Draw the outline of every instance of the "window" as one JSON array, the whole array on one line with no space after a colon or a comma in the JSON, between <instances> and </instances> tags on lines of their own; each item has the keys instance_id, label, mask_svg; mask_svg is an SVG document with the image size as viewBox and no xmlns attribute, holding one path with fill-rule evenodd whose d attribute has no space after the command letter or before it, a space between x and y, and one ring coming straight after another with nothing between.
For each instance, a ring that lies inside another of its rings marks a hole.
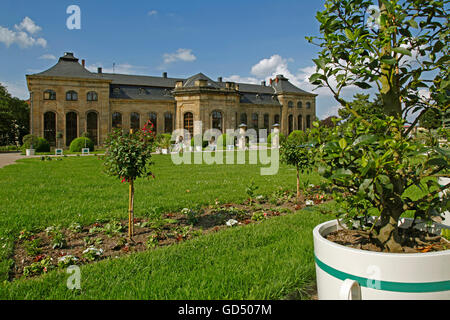
<instances>
[{"instance_id":1,"label":"window","mask_svg":"<svg viewBox=\"0 0 450 320\"><path fill-rule=\"evenodd\" d=\"M288 107L291 108L293 108L294 105L292 101L289 101L288 103Z\"/></svg>"},{"instance_id":2,"label":"window","mask_svg":"<svg viewBox=\"0 0 450 320\"><path fill-rule=\"evenodd\" d=\"M113 90L113 94L117 96L120 95L121 91L120 88L114 88Z\"/></svg>"},{"instance_id":3,"label":"window","mask_svg":"<svg viewBox=\"0 0 450 320\"><path fill-rule=\"evenodd\" d=\"M88 92L87 95L87 101L98 101L98 96L96 92L92 91L90 92Z\"/></svg>"},{"instance_id":4,"label":"window","mask_svg":"<svg viewBox=\"0 0 450 320\"><path fill-rule=\"evenodd\" d=\"M172 113L168 112L167 111L164 115L164 129L165 133L172 133L173 129L173 118Z\"/></svg>"},{"instance_id":5,"label":"window","mask_svg":"<svg viewBox=\"0 0 450 320\"><path fill-rule=\"evenodd\" d=\"M122 126L122 117L121 113L117 112L116 112L112 114L112 128L121 128Z\"/></svg>"},{"instance_id":6,"label":"window","mask_svg":"<svg viewBox=\"0 0 450 320\"><path fill-rule=\"evenodd\" d=\"M73 91L68 91L66 94L66 101L76 101L78 100L78 96L77 92Z\"/></svg>"},{"instance_id":7,"label":"window","mask_svg":"<svg viewBox=\"0 0 450 320\"><path fill-rule=\"evenodd\" d=\"M66 146L70 146L70 144L74 139L78 137L77 130L78 132L78 118L76 113L74 112L68 112L66 115Z\"/></svg>"},{"instance_id":8,"label":"window","mask_svg":"<svg viewBox=\"0 0 450 320\"><path fill-rule=\"evenodd\" d=\"M288 118L288 133L290 134L293 130L293 115L289 115Z\"/></svg>"},{"instance_id":9,"label":"window","mask_svg":"<svg viewBox=\"0 0 450 320\"><path fill-rule=\"evenodd\" d=\"M147 93L146 92L144 88L139 88L139 95L143 95Z\"/></svg>"},{"instance_id":10,"label":"window","mask_svg":"<svg viewBox=\"0 0 450 320\"><path fill-rule=\"evenodd\" d=\"M152 113L149 114L149 119L153 125L153 132L157 133L157 114L152 112Z\"/></svg>"},{"instance_id":11,"label":"window","mask_svg":"<svg viewBox=\"0 0 450 320\"><path fill-rule=\"evenodd\" d=\"M258 130L258 123L259 117L257 113L253 113L252 116L252 127L256 130Z\"/></svg>"},{"instance_id":12,"label":"window","mask_svg":"<svg viewBox=\"0 0 450 320\"><path fill-rule=\"evenodd\" d=\"M51 146L56 146L56 114L53 112L48 112L44 113L44 138L49 142Z\"/></svg>"},{"instance_id":13,"label":"window","mask_svg":"<svg viewBox=\"0 0 450 320\"><path fill-rule=\"evenodd\" d=\"M297 120L298 120L297 126L298 130L303 130L303 120L302 115L299 115Z\"/></svg>"},{"instance_id":14,"label":"window","mask_svg":"<svg viewBox=\"0 0 450 320\"><path fill-rule=\"evenodd\" d=\"M264 114L264 129L268 130L270 125L269 122L270 121L269 118L270 118L269 115L270 114Z\"/></svg>"},{"instance_id":15,"label":"window","mask_svg":"<svg viewBox=\"0 0 450 320\"><path fill-rule=\"evenodd\" d=\"M56 92L52 90L48 90L44 91L44 100L56 100Z\"/></svg>"},{"instance_id":16,"label":"window","mask_svg":"<svg viewBox=\"0 0 450 320\"><path fill-rule=\"evenodd\" d=\"M312 116L308 115L306 117L306 128L309 129L311 128L311 117Z\"/></svg>"},{"instance_id":17,"label":"window","mask_svg":"<svg viewBox=\"0 0 450 320\"><path fill-rule=\"evenodd\" d=\"M310 109L311 108L311 104L312 103L308 102L306 104L306 109Z\"/></svg>"},{"instance_id":18,"label":"window","mask_svg":"<svg viewBox=\"0 0 450 320\"><path fill-rule=\"evenodd\" d=\"M188 131L191 138L193 137L194 126L193 123L193 114L190 112L188 112L184 114L184 129Z\"/></svg>"},{"instance_id":19,"label":"window","mask_svg":"<svg viewBox=\"0 0 450 320\"><path fill-rule=\"evenodd\" d=\"M274 124L276 124L280 125L280 114L279 116L278 114L274 116Z\"/></svg>"},{"instance_id":20,"label":"window","mask_svg":"<svg viewBox=\"0 0 450 320\"><path fill-rule=\"evenodd\" d=\"M132 112L130 116L130 129L137 130L141 129L140 128L140 117L139 113Z\"/></svg>"},{"instance_id":21,"label":"window","mask_svg":"<svg viewBox=\"0 0 450 320\"><path fill-rule=\"evenodd\" d=\"M297 103L297 106L300 110L303 106L302 101L300 101Z\"/></svg>"},{"instance_id":22,"label":"window","mask_svg":"<svg viewBox=\"0 0 450 320\"><path fill-rule=\"evenodd\" d=\"M90 137L96 146L98 143L97 138L98 140L98 135L97 131L98 127L98 116L96 112L89 112L87 115L87 131Z\"/></svg>"},{"instance_id":23,"label":"window","mask_svg":"<svg viewBox=\"0 0 450 320\"><path fill-rule=\"evenodd\" d=\"M247 115L246 113L242 113L240 116L240 120L241 124L243 124L247 125Z\"/></svg>"},{"instance_id":24,"label":"window","mask_svg":"<svg viewBox=\"0 0 450 320\"><path fill-rule=\"evenodd\" d=\"M222 113L219 111L213 111L212 114L212 127L213 129L217 129L221 131L222 131Z\"/></svg>"}]
</instances>

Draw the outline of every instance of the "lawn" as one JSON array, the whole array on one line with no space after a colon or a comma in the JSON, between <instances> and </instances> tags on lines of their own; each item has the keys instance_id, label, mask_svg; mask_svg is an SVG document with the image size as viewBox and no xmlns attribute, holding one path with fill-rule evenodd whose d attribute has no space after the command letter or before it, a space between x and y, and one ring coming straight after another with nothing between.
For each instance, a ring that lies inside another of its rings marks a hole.
<instances>
[{"instance_id":1,"label":"lawn","mask_svg":"<svg viewBox=\"0 0 450 320\"><path fill-rule=\"evenodd\" d=\"M72 292L66 288L67 273L53 272L35 279L23 279L0 285L0 299L136 299L280 299L293 294L297 297L314 281L313 247L311 231L315 225L332 217L323 215L313 210L304 210L294 214L273 218L258 224L233 228L204 236L176 245L82 266L82 292ZM98 219L127 218L128 186L102 172L102 161L94 157L67 157L62 160L43 161L36 159L25 159L14 165L0 169L0 236L2 244L0 248L0 279L7 280L13 241L22 229L44 228L51 225L67 226L74 221L86 225L93 223ZM221 202L242 202L246 197L245 189L252 180L259 188L257 194L269 194L281 187L295 189L295 170L281 165L278 175L261 177L258 165L173 165L169 156L157 155L154 159L154 180L139 180L136 184L135 216L147 217L159 212L165 212L214 203L217 199ZM318 184L319 178L316 174L302 178Z\"/></svg>"}]
</instances>

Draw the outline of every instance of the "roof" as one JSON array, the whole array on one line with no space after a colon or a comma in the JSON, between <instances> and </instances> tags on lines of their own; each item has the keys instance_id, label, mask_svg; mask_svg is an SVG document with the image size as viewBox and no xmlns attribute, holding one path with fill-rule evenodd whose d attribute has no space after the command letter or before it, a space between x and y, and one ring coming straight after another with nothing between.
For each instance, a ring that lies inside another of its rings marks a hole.
<instances>
[{"instance_id":1,"label":"roof","mask_svg":"<svg viewBox=\"0 0 450 320\"><path fill-rule=\"evenodd\" d=\"M33 75L40 76L63 77L85 78L90 79L102 79L98 75L89 71L78 63L78 59L73 56L73 53L67 52L63 57L59 58L58 63L49 69L43 72L35 74Z\"/></svg>"},{"instance_id":2,"label":"roof","mask_svg":"<svg viewBox=\"0 0 450 320\"><path fill-rule=\"evenodd\" d=\"M199 73L186 79L178 78L168 78L166 75L161 77L105 73L93 73L88 70L79 63L79 59L74 56L73 53L66 52L64 56L59 58L58 63L44 72L33 74L39 76L64 77L70 77L103 80L107 80L111 82L111 98L125 99L152 100L157 99L172 100L174 99L170 91L174 89L177 81L183 81L183 88L189 88L195 86L196 81L201 80L207 81L207 87L215 89L222 89L226 88L226 83L220 80L216 82L202 73ZM289 93L297 94L314 95L295 86L286 78L282 75L277 75L274 81L270 85L260 84L237 83L241 97L241 103L266 104L279 104L276 94Z\"/></svg>"}]
</instances>

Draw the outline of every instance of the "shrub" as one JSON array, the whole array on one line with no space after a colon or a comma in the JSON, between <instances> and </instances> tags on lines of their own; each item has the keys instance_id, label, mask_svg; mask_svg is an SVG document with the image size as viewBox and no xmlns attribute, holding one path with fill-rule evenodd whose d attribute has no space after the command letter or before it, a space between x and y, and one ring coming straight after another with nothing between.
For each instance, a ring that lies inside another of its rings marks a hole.
<instances>
[{"instance_id":1,"label":"shrub","mask_svg":"<svg viewBox=\"0 0 450 320\"><path fill-rule=\"evenodd\" d=\"M285 135L284 135L281 133L279 133L279 145L281 145L286 139ZM270 133L272 134L269 134L267 141L267 142L270 146L272 144L272 140L274 133Z\"/></svg>"},{"instance_id":2,"label":"shrub","mask_svg":"<svg viewBox=\"0 0 450 320\"><path fill-rule=\"evenodd\" d=\"M208 145L209 144L207 140L202 140L203 138L203 136L201 135L197 135L193 137L190 142L191 147L194 147L195 145L195 140L197 139L202 141L202 147L202 148L206 148Z\"/></svg>"},{"instance_id":3,"label":"shrub","mask_svg":"<svg viewBox=\"0 0 450 320\"><path fill-rule=\"evenodd\" d=\"M23 139L22 151L23 150L30 149L31 145L32 144L33 144L33 148L38 152L50 152L50 146L49 142L45 139L41 137L37 137L33 135L29 134L31 135L26 135Z\"/></svg>"},{"instance_id":4,"label":"shrub","mask_svg":"<svg viewBox=\"0 0 450 320\"><path fill-rule=\"evenodd\" d=\"M294 140L299 141L304 139L305 133L303 131L299 130L294 130L296 131L291 132L287 138L287 140Z\"/></svg>"},{"instance_id":5,"label":"shrub","mask_svg":"<svg viewBox=\"0 0 450 320\"><path fill-rule=\"evenodd\" d=\"M169 149L169 148L171 144L171 138L172 138L171 134L160 134L156 136L156 145L162 149Z\"/></svg>"},{"instance_id":6,"label":"shrub","mask_svg":"<svg viewBox=\"0 0 450 320\"><path fill-rule=\"evenodd\" d=\"M89 148L90 152L94 151L94 143L91 139L84 137L80 137L73 140L70 145L70 152L81 152L83 148Z\"/></svg>"}]
</instances>

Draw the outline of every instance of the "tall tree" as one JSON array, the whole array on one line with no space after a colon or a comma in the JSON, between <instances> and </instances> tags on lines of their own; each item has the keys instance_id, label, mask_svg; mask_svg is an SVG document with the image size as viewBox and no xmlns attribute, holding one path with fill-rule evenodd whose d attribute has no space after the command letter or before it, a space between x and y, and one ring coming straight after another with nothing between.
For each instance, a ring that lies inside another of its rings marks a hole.
<instances>
[{"instance_id":1,"label":"tall tree","mask_svg":"<svg viewBox=\"0 0 450 320\"><path fill-rule=\"evenodd\" d=\"M28 104L24 101L11 96L3 85L0 84L0 145L9 145L11 144L22 143L22 139L29 131L29 112L30 112Z\"/></svg>"}]
</instances>

